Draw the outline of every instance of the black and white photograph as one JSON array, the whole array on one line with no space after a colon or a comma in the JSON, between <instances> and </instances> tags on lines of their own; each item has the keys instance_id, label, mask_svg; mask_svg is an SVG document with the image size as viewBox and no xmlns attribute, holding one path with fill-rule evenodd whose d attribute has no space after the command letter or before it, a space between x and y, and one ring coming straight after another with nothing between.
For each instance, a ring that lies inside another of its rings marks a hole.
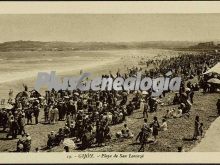
<instances>
[{"instance_id":1,"label":"black and white photograph","mask_svg":"<svg viewBox=\"0 0 220 165\"><path fill-rule=\"evenodd\" d=\"M220 146L220 57L220 13L164 13L104 14L76 13L64 14L56 13L40 14L0 14L0 152L6 153L67 152L101 152L105 153L112 152L129 152L133 153L144 152L220 152Z\"/></svg>"}]
</instances>

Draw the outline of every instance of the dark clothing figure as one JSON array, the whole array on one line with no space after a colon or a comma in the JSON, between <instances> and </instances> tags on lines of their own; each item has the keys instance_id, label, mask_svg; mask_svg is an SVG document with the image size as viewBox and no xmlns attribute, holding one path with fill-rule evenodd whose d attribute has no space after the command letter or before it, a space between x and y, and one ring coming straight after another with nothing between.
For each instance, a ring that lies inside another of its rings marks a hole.
<instances>
[{"instance_id":1,"label":"dark clothing figure","mask_svg":"<svg viewBox=\"0 0 220 165\"><path fill-rule=\"evenodd\" d=\"M160 127L159 123L156 117L154 117L154 120L152 124L151 125L153 129L152 135L154 136L155 142L156 140L157 135L158 137L158 132Z\"/></svg>"},{"instance_id":2,"label":"dark clothing figure","mask_svg":"<svg viewBox=\"0 0 220 165\"><path fill-rule=\"evenodd\" d=\"M21 134L19 135L25 134L25 118L22 114L22 116L18 118L19 134Z\"/></svg>"},{"instance_id":3,"label":"dark clothing figure","mask_svg":"<svg viewBox=\"0 0 220 165\"><path fill-rule=\"evenodd\" d=\"M197 140L198 138L199 135L200 137L200 133L199 129L200 125L199 116L196 116L194 128L194 132L193 139Z\"/></svg>"},{"instance_id":4,"label":"dark clothing figure","mask_svg":"<svg viewBox=\"0 0 220 165\"><path fill-rule=\"evenodd\" d=\"M17 138L19 126L18 127L18 122L16 118L14 121L12 121L10 128L10 130L8 134L7 133L7 138L11 135L13 139L16 138Z\"/></svg>"},{"instance_id":5,"label":"dark clothing figure","mask_svg":"<svg viewBox=\"0 0 220 165\"><path fill-rule=\"evenodd\" d=\"M96 132L96 141L99 147L100 146L101 146L104 141L104 128L103 127L99 127L98 125Z\"/></svg>"},{"instance_id":6,"label":"dark clothing figure","mask_svg":"<svg viewBox=\"0 0 220 165\"><path fill-rule=\"evenodd\" d=\"M33 113L31 109L27 109L26 112L27 124L32 124L32 113Z\"/></svg>"},{"instance_id":7,"label":"dark clothing figure","mask_svg":"<svg viewBox=\"0 0 220 165\"><path fill-rule=\"evenodd\" d=\"M5 131L7 126L8 119L7 114L6 112L2 112L1 114L1 118L0 121L3 128L3 131Z\"/></svg>"},{"instance_id":8,"label":"dark clothing figure","mask_svg":"<svg viewBox=\"0 0 220 165\"><path fill-rule=\"evenodd\" d=\"M176 93L173 100L173 105L176 105L180 103L178 94Z\"/></svg>"},{"instance_id":9,"label":"dark clothing figure","mask_svg":"<svg viewBox=\"0 0 220 165\"><path fill-rule=\"evenodd\" d=\"M194 91L191 91L189 95L190 99L190 102L193 103Z\"/></svg>"},{"instance_id":10,"label":"dark clothing figure","mask_svg":"<svg viewBox=\"0 0 220 165\"><path fill-rule=\"evenodd\" d=\"M44 114L45 122L49 122L49 107L47 105L44 109Z\"/></svg>"},{"instance_id":11,"label":"dark clothing figure","mask_svg":"<svg viewBox=\"0 0 220 165\"><path fill-rule=\"evenodd\" d=\"M136 142L138 139L141 145L140 149L137 151L140 152L143 150L143 152L144 152L146 144L147 144L148 134L147 133L147 129L146 131L143 127L141 131L136 138Z\"/></svg>"},{"instance_id":12,"label":"dark clothing figure","mask_svg":"<svg viewBox=\"0 0 220 165\"><path fill-rule=\"evenodd\" d=\"M218 99L216 106L217 106L218 114L219 116L220 114L220 99Z\"/></svg>"},{"instance_id":13,"label":"dark clothing figure","mask_svg":"<svg viewBox=\"0 0 220 165\"><path fill-rule=\"evenodd\" d=\"M40 109L39 107L34 107L34 114L35 120L35 124L38 124L38 120Z\"/></svg>"},{"instance_id":14,"label":"dark clothing figure","mask_svg":"<svg viewBox=\"0 0 220 165\"><path fill-rule=\"evenodd\" d=\"M148 118L148 104L146 103L144 103L143 117L144 118Z\"/></svg>"}]
</instances>

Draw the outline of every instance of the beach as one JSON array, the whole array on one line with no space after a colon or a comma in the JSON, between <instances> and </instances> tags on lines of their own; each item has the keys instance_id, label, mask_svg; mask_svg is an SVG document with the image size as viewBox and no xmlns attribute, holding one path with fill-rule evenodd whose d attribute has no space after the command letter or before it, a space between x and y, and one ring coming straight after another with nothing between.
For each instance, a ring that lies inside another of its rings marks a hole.
<instances>
[{"instance_id":1,"label":"beach","mask_svg":"<svg viewBox=\"0 0 220 165\"><path fill-rule=\"evenodd\" d=\"M178 53L170 50L151 49L137 50L121 50L99 51L58 51L50 52L52 51L43 52L45 51L34 52L30 51L20 52L0 52L0 59L2 59L0 62L0 75L1 73L0 82L0 99L4 98L8 99L8 93L9 89L13 89L14 94L19 92L23 90L23 84L26 84L30 89L34 89L34 84L36 80L38 72L45 72L49 73L52 71L56 71L56 75L62 76L79 76L80 71L92 73L92 77L99 76L103 74L109 74L109 70L113 73L119 71L117 70L124 71L134 66L136 67L143 57L145 59L165 58L168 56L176 55Z\"/></svg>"},{"instance_id":2,"label":"beach","mask_svg":"<svg viewBox=\"0 0 220 165\"><path fill-rule=\"evenodd\" d=\"M127 72L127 68L137 67L141 67L144 69L150 69L145 66L140 64L140 61L144 61L154 59L162 59L177 56L179 52L177 51L154 49L146 49L144 50L123 50L101 51L86 51L66 52L70 54L67 58L64 52L55 52L54 56L51 52L40 60L40 58L28 59L26 65L23 63L16 63L20 68L25 67L18 74L12 71L12 76L6 77L6 79L1 78L2 83L0 85L0 98L8 98L9 89L14 90L14 96L19 92L24 90L23 84L26 84L30 90L34 88L34 84L38 73L37 69L40 68L39 71L44 72L56 71L56 74L61 77L68 76L79 76L80 71L92 73L92 77L100 76L104 74L108 74L110 71L114 75L119 69L121 73ZM202 94L201 91L195 93L195 101L190 118L171 119L168 123L170 128L169 131L161 133L158 138L158 142L155 144L150 144L146 150L152 152L176 152L178 146L183 145L186 152L189 151L200 142L191 140L191 135L193 131L194 119L198 113L205 124L205 130L207 130L216 117L216 102L219 95L218 93L210 94ZM44 124L44 114L43 109L40 111L39 120L40 124L36 125L26 125L26 131L32 135L32 146L31 151L34 151L38 146L41 152L63 152L63 146L58 146L48 150L45 146L48 138L47 136L50 131L56 131L65 125L65 121L61 121L53 125ZM119 141L113 138L108 146L85 149L88 151L100 151L105 152L116 151L120 152L125 151L137 151L140 145L135 145L134 139ZM126 122L135 135L137 135L143 121L141 110L136 110L132 115L127 117L125 122L111 126L111 131L113 136L122 128L124 123ZM5 133L0 134L1 141L0 146L2 152L8 152L16 150L16 140L4 140L6 135ZM174 105L164 106L159 104L158 111L150 114L149 117L149 121L152 121L154 116L161 118L165 115L167 109L174 108L179 108ZM171 92L164 98L160 100L166 104L169 98L173 98L175 94ZM36 60L38 65L34 67L28 62ZM3 64L8 66L14 66L13 59L11 63ZM53 57L50 62L42 60ZM49 67L43 67L47 62ZM63 54L64 57L61 58L59 53ZM41 90L41 94L45 94L43 90ZM209 109L203 108L209 105ZM132 95L128 98L131 100L133 96ZM70 150L73 152L81 150ZM60 65L59 60L64 64ZM101 57L96 57L98 53ZM24 52L27 53L34 53L32 52ZM24 69L28 67L27 71Z\"/></svg>"}]
</instances>

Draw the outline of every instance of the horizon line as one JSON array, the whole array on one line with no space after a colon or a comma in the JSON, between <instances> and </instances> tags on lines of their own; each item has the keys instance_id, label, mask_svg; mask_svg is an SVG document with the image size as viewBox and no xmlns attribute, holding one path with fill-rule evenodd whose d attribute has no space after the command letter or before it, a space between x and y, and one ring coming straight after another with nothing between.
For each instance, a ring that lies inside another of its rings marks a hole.
<instances>
[{"instance_id":1,"label":"horizon line","mask_svg":"<svg viewBox=\"0 0 220 165\"><path fill-rule=\"evenodd\" d=\"M191 40L157 40L141 41L71 41L55 40L44 41L40 40L17 40L1 41L0 44L1 44L9 42L19 42L17 41L24 42L58 42L75 43L133 43L150 42L196 42L194 43L199 42L219 42L220 40L220 39L214 39L210 40L193 40L195 41Z\"/></svg>"}]
</instances>

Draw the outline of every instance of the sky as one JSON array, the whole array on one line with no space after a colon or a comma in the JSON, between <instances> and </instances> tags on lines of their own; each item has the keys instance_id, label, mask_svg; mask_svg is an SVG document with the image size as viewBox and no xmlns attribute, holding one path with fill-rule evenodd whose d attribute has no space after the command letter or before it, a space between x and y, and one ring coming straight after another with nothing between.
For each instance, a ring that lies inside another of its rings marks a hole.
<instances>
[{"instance_id":1,"label":"sky","mask_svg":"<svg viewBox=\"0 0 220 165\"><path fill-rule=\"evenodd\" d=\"M0 14L0 42L21 40L44 41L56 41L79 42L88 42L92 41L101 42L118 42L161 41L203 41L220 40L220 14L114 14L42 14L4 15Z\"/></svg>"}]
</instances>

